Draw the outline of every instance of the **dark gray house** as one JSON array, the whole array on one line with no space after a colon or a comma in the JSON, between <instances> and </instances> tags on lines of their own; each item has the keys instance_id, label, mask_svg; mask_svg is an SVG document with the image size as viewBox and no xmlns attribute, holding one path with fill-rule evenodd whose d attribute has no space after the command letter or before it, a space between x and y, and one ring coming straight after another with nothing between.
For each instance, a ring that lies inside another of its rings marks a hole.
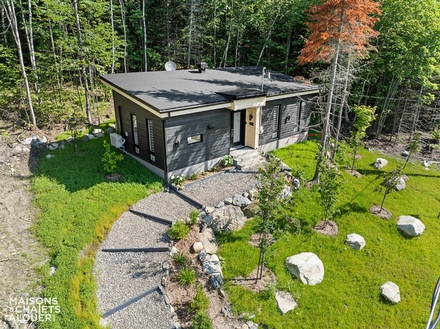
<instances>
[{"instance_id":1,"label":"dark gray house","mask_svg":"<svg viewBox=\"0 0 440 329\"><path fill-rule=\"evenodd\" d=\"M168 181L172 173L187 176L193 173L205 171L215 165L224 155L229 155L231 149L239 147L249 147L264 152L285 146L306 139L310 115L310 98L317 94L318 86L296 81L292 77L273 72L263 75L264 70L260 67L242 67L234 68L163 71L105 75L101 76L102 81L113 89L114 106L118 133L125 139L123 149L138 159L159 176Z\"/></svg>"}]
</instances>

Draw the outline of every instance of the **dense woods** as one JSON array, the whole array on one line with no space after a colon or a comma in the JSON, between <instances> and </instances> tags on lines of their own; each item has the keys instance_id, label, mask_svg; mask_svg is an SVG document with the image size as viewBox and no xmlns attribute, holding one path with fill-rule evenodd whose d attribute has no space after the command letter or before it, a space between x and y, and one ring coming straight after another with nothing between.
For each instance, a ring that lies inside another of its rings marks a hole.
<instances>
[{"instance_id":1,"label":"dense woods","mask_svg":"<svg viewBox=\"0 0 440 329\"><path fill-rule=\"evenodd\" d=\"M332 127L338 127L338 121L351 122L353 117L351 109L357 105L377 106L377 118L370 133L378 136L384 131L396 133L435 128L440 119L437 87L440 75L440 3L436 0L409 1L390 0L376 1L334 0L273 0L240 1L232 0L169 0L165 1L149 0L0 0L0 114L11 119L18 124L45 127L61 123L68 129L79 122L96 124L111 95L99 82L98 75L104 73L163 70L165 61L173 60L179 69L191 68L201 61L207 62L210 68L252 65L258 65L294 76L304 76L324 86L322 104L330 104ZM308 53L311 38L328 44L333 51L321 57ZM328 19L336 12L338 16L331 34L316 34L317 22ZM354 24L349 27L348 22L364 24L364 30ZM335 62L335 49L338 57Z\"/></svg>"}]
</instances>

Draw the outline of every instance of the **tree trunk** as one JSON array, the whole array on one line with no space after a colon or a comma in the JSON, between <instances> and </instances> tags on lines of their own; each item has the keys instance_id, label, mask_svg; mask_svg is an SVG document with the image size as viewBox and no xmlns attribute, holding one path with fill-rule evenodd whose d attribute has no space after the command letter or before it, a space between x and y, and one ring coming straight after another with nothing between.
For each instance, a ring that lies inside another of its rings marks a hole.
<instances>
[{"instance_id":1,"label":"tree trunk","mask_svg":"<svg viewBox=\"0 0 440 329\"><path fill-rule=\"evenodd\" d=\"M232 0L231 3L231 10L229 26L229 31L225 48L223 59L223 67L226 67L227 59L231 37L232 32L233 12L234 6L233 8L234 2L234 0ZM220 63L220 68L222 65L222 63Z\"/></svg>"},{"instance_id":2,"label":"tree trunk","mask_svg":"<svg viewBox=\"0 0 440 329\"><path fill-rule=\"evenodd\" d=\"M111 74L114 74L115 64L115 36L114 17L113 4L113 0L110 0L110 19L112 35L112 57L111 70Z\"/></svg>"},{"instance_id":3,"label":"tree trunk","mask_svg":"<svg viewBox=\"0 0 440 329\"><path fill-rule=\"evenodd\" d=\"M217 51L216 46L217 28L216 22L217 16L217 0L214 0L214 23L213 42L213 52L214 66L218 65L217 64Z\"/></svg>"},{"instance_id":4,"label":"tree trunk","mask_svg":"<svg viewBox=\"0 0 440 329\"><path fill-rule=\"evenodd\" d=\"M187 63L187 68L190 69L191 53L192 34L193 24L193 0L189 0L191 1L190 10L190 20L188 36L188 46Z\"/></svg>"},{"instance_id":5,"label":"tree trunk","mask_svg":"<svg viewBox=\"0 0 440 329\"><path fill-rule=\"evenodd\" d=\"M284 73L287 74L288 68L289 55L290 51L291 41L292 31L292 27L289 27L289 29L286 44L286 50L285 65L285 69Z\"/></svg>"},{"instance_id":6,"label":"tree trunk","mask_svg":"<svg viewBox=\"0 0 440 329\"><path fill-rule=\"evenodd\" d=\"M142 0L142 14L143 34L143 42L144 62L144 71L147 72L148 70L148 63L147 44L147 35L145 11L146 11L146 5L145 0Z\"/></svg>"},{"instance_id":7,"label":"tree trunk","mask_svg":"<svg viewBox=\"0 0 440 329\"><path fill-rule=\"evenodd\" d=\"M124 0L119 0L119 1L121 8L121 17L123 29L124 39L124 54L123 58L124 66L124 73L127 73L128 71L127 51L127 36L126 21L124 4Z\"/></svg>"},{"instance_id":8,"label":"tree trunk","mask_svg":"<svg viewBox=\"0 0 440 329\"><path fill-rule=\"evenodd\" d=\"M15 42L17 47L17 52L19 59L20 65L25 87L31 119L31 124L36 127L36 120L34 111L33 106L29 83L25 67L22 48L16 16L14 4L13 4L12 0L0 0L3 8L11 27L11 31Z\"/></svg>"},{"instance_id":9,"label":"tree trunk","mask_svg":"<svg viewBox=\"0 0 440 329\"><path fill-rule=\"evenodd\" d=\"M256 65L258 66L261 60L263 53L268 41L270 40L271 35L273 27L279 15L281 10L281 5L278 9L277 15L275 17L269 29L267 36L265 40L259 56L259 58Z\"/></svg>"}]
</instances>

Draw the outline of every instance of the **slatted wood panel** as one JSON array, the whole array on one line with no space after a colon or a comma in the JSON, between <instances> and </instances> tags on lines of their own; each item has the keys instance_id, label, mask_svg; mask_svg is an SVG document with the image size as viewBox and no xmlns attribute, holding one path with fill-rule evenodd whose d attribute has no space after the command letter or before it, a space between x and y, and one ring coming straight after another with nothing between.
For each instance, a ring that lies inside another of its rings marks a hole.
<instances>
[{"instance_id":1,"label":"slatted wood panel","mask_svg":"<svg viewBox=\"0 0 440 329\"><path fill-rule=\"evenodd\" d=\"M118 122L117 126L119 130L118 133L120 134L126 139L125 146L126 151L139 157L144 160L151 163L160 169L164 169L165 160L164 145L164 140L162 120L116 92L113 92L114 99L115 113ZM146 121L148 119L153 121L153 131L155 143L155 157L156 161L154 163L150 161L148 146L147 124ZM140 154L136 154L134 150L133 135L131 116L132 114L136 115L137 120ZM126 132L128 133L128 137L126 136Z\"/></svg>"},{"instance_id":2,"label":"slatted wood panel","mask_svg":"<svg viewBox=\"0 0 440 329\"><path fill-rule=\"evenodd\" d=\"M168 172L227 155L229 154L230 144L230 111L226 109L210 111L170 118L165 121L166 139L166 143L168 158ZM192 144L188 144L187 137L202 134L202 142ZM213 125L214 129L209 129L207 125ZM175 144L179 141L179 145Z\"/></svg>"}]
</instances>

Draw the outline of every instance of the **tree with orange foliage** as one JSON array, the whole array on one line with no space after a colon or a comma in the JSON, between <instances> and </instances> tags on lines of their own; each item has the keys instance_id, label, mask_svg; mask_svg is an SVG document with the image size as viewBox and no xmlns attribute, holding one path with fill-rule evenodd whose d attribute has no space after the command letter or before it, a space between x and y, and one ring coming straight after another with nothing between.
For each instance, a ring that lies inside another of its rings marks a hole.
<instances>
[{"instance_id":1,"label":"tree with orange foliage","mask_svg":"<svg viewBox=\"0 0 440 329\"><path fill-rule=\"evenodd\" d=\"M331 62L331 74L323 125L321 141L321 152L313 180L318 180L320 162L325 158L329 159L330 149L330 115L332 110L332 106L338 59L341 53L350 54L356 54L361 57L372 47L369 43L370 39L378 36L379 33L373 30L374 23L378 21L378 17L381 13L379 7L379 3L371 0L329 0L317 5L312 6L308 11L311 22L307 24L311 32L299 57L298 62L303 65L309 63L322 61L327 62Z\"/></svg>"}]
</instances>

